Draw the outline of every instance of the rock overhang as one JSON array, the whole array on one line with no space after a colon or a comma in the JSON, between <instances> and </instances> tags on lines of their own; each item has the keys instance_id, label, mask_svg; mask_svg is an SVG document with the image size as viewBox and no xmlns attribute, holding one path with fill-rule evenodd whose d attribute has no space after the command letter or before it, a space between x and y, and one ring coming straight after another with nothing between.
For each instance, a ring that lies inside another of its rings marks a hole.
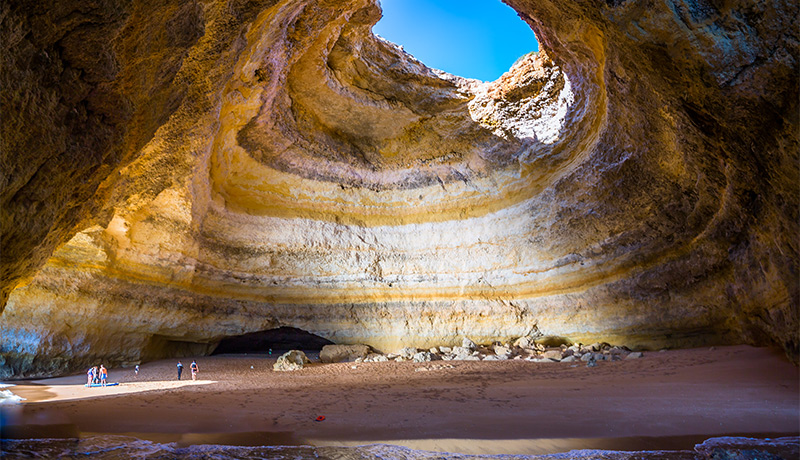
<instances>
[{"instance_id":1,"label":"rock overhang","mask_svg":"<svg viewBox=\"0 0 800 460\"><path fill-rule=\"evenodd\" d=\"M191 36L179 70L164 91L171 94L169 117L129 95L136 113L127 130L157 127L143 147L127 146L129 153L105 179L73 238L58 248L28 283L13 291L0 322L4 337L12 338L2 351L12 375L31 375L79 365L95 356L111 356L119 362L135 362L155 336L190 343L213 343L223 337L285 325L295 326L338 342L368 343L379 349L456 343L462 335L490 341L539 331L580 340L604 339L634 346L677 346L770 339L797 356L797 247L788 241L797 222L797 199L788 199L797 172L791 103L760 95L754 84L770 74L784 80L797 74L797 63L745 60L716 29L746 24L764 43L749 39L748 53L797 56L796 45L761 24L787 5L753 7L743 1L699 19L683 14L693 7L655 7L643 15L643 6L626 3L598 7L584 3L508 2L532 25L547 52L519 63L521 68L493 83L470 81L431 70L368 31L380 13L371 1L255 2L232 12L213 2L204 3L192 20L171 25ZM119 62L118 79L130 82L149 50L131 47L130 39L148 28L132 22L113 41ZM766 156L753 168L746 135L731 136L745 120L764 140ZM759 104L770 104L771 120L756 120ZM761 19L736 16L746 9L761 9ZM719 36L720 48L696 45ZM75 187L67 180L49 192ZM176 19L182 10L164 6ZM782 164L789 168L759 176Z\"/></svg>"}]
</instances>

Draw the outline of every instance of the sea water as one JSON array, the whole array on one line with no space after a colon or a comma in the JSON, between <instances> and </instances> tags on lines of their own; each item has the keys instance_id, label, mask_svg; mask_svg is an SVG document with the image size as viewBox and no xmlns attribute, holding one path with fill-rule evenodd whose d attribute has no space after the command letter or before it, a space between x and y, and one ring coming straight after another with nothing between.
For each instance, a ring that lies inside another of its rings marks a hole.
<instances>
[{"instance_id":1,"label":"sea water","mask_svg":"<svg viewBox=\"0 0 800 460\"><path fill-rule=\"evenodd\" d=\"M18 396L11 392L8 388L13 387L13 384L6 384L0 383L0 405L6 405L17 404L25 399Z\"/></svg>"},{"instance_id":2,"label":"sea water","mask_svg":"<svg viewBox=\"0 0 800 460\"><path fill-rule=\"evenodd\" d=\"M424 451L383 444L377 444L355 447L268 446L194 445L180 448L177 443L159 443L123 436L104 435L71 440L67 439L28 439L0 441L4 460L35 459L169 460L237 460L241 459L296 460L312 459L325 460L436 460L452 459L487 460L493 459L516 460L630 460L695 460L694 451L623 452L588 450L574 451L566 453L535 456L507 455L470 455Z\"/></svg>"}]
</instances>

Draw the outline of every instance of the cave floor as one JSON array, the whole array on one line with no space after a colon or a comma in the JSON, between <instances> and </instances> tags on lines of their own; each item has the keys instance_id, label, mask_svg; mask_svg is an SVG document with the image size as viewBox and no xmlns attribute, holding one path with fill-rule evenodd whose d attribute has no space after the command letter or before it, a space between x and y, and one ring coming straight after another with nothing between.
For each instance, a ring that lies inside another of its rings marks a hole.
<instances>
[{"instance_id":1,"label":"cave floor","mask_svg":"<svg viewBox=\"0 0 800 460\"><path fill-rule=\"evenodd\" d=\"M107 388L83 388L84 375L17 383L11 390L27 401L3 408L4 438L82 437L97 434L122 434L159 442L176 442L180 444L285 445L351 445L384 442L421 449L471 453L542 454L580 448L631 450L687 449L709 437L738 434L762 437L797 435L800 431L800 373L778 353L765 348L736 346L646 353L642 359L602 362L590 369L582 363L536 363L521 361L479 362L462 361L313 364L300 371L285 373L271 371L275 358L262 355L222 355L196 358L200 367L198 382L192 382L187 367L192 359L181 359L187 368L180 382L176 381L174 359L143 364L137 377L132 369L110 369L110 381L121 385Z\"/></svg>"}]
</instances>

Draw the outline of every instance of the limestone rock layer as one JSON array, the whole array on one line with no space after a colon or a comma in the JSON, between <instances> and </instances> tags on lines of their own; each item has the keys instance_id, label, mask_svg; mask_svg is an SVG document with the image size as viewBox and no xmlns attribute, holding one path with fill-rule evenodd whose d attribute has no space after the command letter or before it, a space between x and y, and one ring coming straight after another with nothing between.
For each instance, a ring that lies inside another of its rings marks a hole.
<instances>
[{"instance_id":1,"label":"limestone rock layer","mask_svg":"<svg viewBox=\"0 0 800 460\"><path fill-rule=\"evenodd\" d=\"M158 357L208 353L224 338L288 325L339 343L364 343L387 353L406 346L453 345L466 336L481 343L539 334L649 348L725 343L774 343L798 360L798 281L798 7L796 2L508 1L536 33L544 51L523 57L497 82L479 82L433 70L370 31L382 13L374 0L132 1L42 3L15 1L0 4L2 139L0 214L4 308L0 314L0 377L54 375L97 361L120 365Z\"/></svg>"}]
</instances>

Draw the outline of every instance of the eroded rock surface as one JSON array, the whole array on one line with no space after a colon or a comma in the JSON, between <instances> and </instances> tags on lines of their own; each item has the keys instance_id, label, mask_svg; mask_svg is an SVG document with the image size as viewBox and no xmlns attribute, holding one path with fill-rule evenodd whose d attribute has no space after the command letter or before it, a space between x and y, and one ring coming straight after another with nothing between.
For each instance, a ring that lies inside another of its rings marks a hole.
<instances>
[{"instance_id":1,"label":"eroded rock surface","mask_svg":"<svg viewBox=\"0 0 800 460\"><path fill-rule=\"evenodd\" d=\"M0 14L3 52L1 205L3 294L9 296L0 317L2 376L53 375L102 358L113 366L176 353L209 353L222 338L285 326L297 327L338 343L367 344L378 350L455 345L465 333L480 343L509 340L536 332L585 342L604 341L634 347L690 346L711 343L774 343L798 358L798 182L798 5L793 2L670 2L507 1L533 28L546 52L525 57L497 82L483 83L432 70L369 31L381 14L374 1L124 2L108 0L93 4L4 2Z\"/></svg>"}]
</instances>

